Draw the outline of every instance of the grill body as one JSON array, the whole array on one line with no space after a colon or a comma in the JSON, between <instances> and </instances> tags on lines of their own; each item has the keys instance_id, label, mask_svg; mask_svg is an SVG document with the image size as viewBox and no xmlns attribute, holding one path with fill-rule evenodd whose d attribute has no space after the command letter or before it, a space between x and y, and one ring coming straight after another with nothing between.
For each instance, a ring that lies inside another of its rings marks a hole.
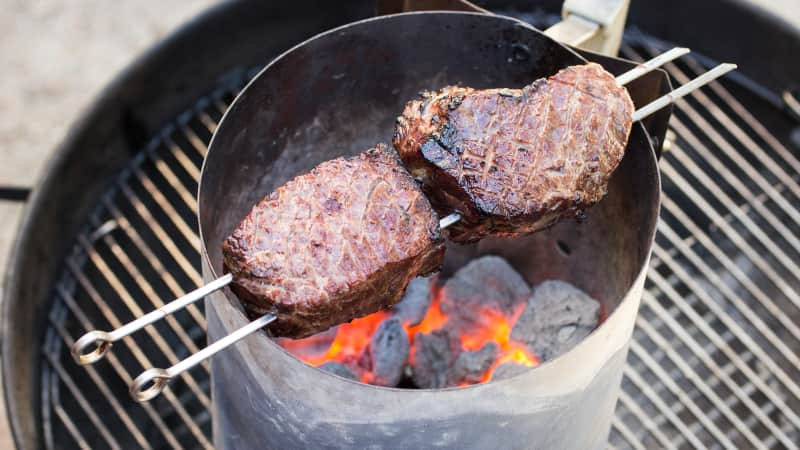
<instances>
[{"instance_id":1,"label":"grill body","mask_svg":"<svg viewBox=\"0 0 800 450\"><path fill-rule=\"evenodd\" d=\"M160 301L192 289L202 281L194 197L206 146L224 111L250 76L278 53L316 33L372 15L371 3L295 1L270 4L260 1L227 2L183 28L125 72L76 125L56 154L30 201L6 278L4 294L2 357L5 398L18 448L211 448L209 367L202 365L174 382L166 394L145 407L130 402L126 383L145 367L168 365L206 343L202 306L116 344L111 358L89 369L76 366L67 352L73 338L90 329L106 329L158 306ZM800 34L774 18L751 10L741 1L714 2L677 0L669 3L633 2L621 57L644 59L675 44L691 46L695 55L665 68L679 84L715 63L704 55L740 63L740 75L713 85L677 104L661 163L663 192L658 232L609 438L610 448L796 448L800 438L800 311L800 271L791 269L799 258L797 206L800 202L798 144L791 137L799 122L784 112L783 93L797 87L800 71L795 55L800 53ZM544 29L551 16L528 11L529 3L510 1L484 2L489 9L516 15ZM556 14L560 1L544 2L545 10Z\"/></svg>"}]
</instances>

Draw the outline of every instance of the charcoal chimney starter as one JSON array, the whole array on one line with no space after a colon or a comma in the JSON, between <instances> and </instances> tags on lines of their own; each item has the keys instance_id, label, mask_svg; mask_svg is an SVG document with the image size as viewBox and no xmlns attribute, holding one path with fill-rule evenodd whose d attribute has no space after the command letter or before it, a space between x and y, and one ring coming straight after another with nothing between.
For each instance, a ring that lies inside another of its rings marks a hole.
<instances>
[{"instance_id":1,"label":"charcoal chimney starter","mask_svg":"<svg viewBox=\"0 0 800 450\"><path fill-rule=\"evenodd\" d=\"M655 155L644 127L634 125L626 156L610 182L608 197L588 212L584 223L567 221L536 235L517 239L488 239L474 245L449 247L444 274L483 254L502 255L532 286L551 278L570 282L599 301L607 315L603 323L572 350L531 370L502 380L460 388L410 390L372 386L334 375L301 362L262 332L217 355L212 362L213 430L216 448L429 448L605 448L645 277L658 216L660 184ZM262 195L324 160L355 153L390 139L394 121L404 102L419 91L459 83L476 87L521 86L558 70L563 63L581 64L581 56L511 19L463 13L453 22L451 13L417 13L368 19L320 35L278 57L248 85L225 115L215 135L203 167L199 196L199 216L203 250L203 277L208 282L221 274L221 241ZM248 323L237 299L226 289L206 298L209 341L215 341ZM525 47L526 58L511 57Z\"/></svg>"}]
</instances>

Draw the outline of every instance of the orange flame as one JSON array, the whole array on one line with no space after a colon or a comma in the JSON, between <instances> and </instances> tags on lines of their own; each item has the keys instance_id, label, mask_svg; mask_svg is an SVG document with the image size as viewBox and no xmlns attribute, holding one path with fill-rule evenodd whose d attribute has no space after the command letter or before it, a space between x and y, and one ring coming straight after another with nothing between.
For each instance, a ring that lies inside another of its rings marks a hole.
<instances>
[{"instance_id":1,"label":"orange flame","mask_svg":"<svg viewBox=\"0 0 800 450\"><path fill-rule=\"evenodd\" d=\"M489 381L496 368L507 361L531 367L539 364L539 358L529 351L525 345L511 339L511 330L526 306L521 303L510 317L495 309L484 307L478 315L478 322L464 329L459 337L463 351L477 351L490 342L495 342L500 349L497 359L489 370L481 377L481 382ZM369 344L372 335L383 321L391 317L388 311L381 311L339 326L336 335L326 352L311 353L308 349L320 344L319 335L299 340L284 340L280 344L299 358L312 365L318 366L326 362L333 361L353 367ZM424 318L419 324L413 326L403 322L413 349L416 333L430 333L446 326L450 318L441 308L442 289L438 286L432 294L433 298ZM373 375L364 369L360 375L361 382L370 382Z\"/></svg>"},{"instance_id":2,"label":"orange flame","mask_svg":"<svg viewBox=\"0 0 800 450\"><path fill-rule=\"evenodd\" d=\"M494 341L500 349L498 356L491 368L483 375L481 382L489 381L496 368L506 362L512 362L526 366L532 367L539 364L539 360L524 344L511 340L511 331L524 310L526 304L519 304L510 318L506 317L502 312L489 308L484 308L479 316L479 323L473 328L460 336L463 351L478 351L486 344Z\"/></svg>"},{"instance_id":3,"label":"orange flame","mask_svg":"<svg viewBox=\"0 0 800 450\"><path fill-rule=\"evenodd\" d=\"M430 333L445 326L449 318L441 309L441 302L440 300L443 290L437 287L434 292L432 301L427 311L425 316L420 323L414 326L409 326L408 322L403 324L408 333L410 341L413 343L414 336L418 333Z\"/></svg>"},{"instance_id":4,"label":"orange flame","mask_svg":"<svg viewBox=\"0 0 800 450\"><path fill-rule=\"evenodd\" d=\"M302 351L312 345L317 345L319 341L318 335L298 340L286 340L279 342L282 346L307 363L316 366L332 361L347 364L357 360L369 343L372 335L383 321L390 317L389 313L384 310L379 312L357 319L339 326L335 337L326 352L317 355Z\"/></svg>"}]
</instances>

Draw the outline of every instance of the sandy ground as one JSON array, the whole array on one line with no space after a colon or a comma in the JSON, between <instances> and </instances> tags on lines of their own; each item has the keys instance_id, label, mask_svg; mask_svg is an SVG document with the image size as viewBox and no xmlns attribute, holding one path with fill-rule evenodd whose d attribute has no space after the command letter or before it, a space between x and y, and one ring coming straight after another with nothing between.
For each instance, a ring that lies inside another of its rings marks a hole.
<instances>
[{"instance_id":1,"label":"sandy ground","mask_svg":"<svg viewBox=\"0 0 800 450\"><path fill-rule=\"evenodd\" d=\"M72 122L105 84L139 53L178 25L215 2L211 0L84 0L59 1L20 0L0 0L0 27L4 32L0 42L0 118L0 185L28 187L34 185L50 152L61 139ZM0 201L0 274L4 268L22 210L22 204ZM747 0L767 8L774 8L783 13L786 20L800 27L800 0ZM0 449L13 448L2 402L0 402Z\"/></svg>"}]
</instances>

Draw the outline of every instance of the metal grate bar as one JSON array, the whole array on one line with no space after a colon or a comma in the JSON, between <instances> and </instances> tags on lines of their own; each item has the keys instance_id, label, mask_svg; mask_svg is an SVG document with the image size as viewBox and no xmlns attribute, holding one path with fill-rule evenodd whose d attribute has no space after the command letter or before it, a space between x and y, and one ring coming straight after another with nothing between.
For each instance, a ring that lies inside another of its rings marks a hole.
<instances>
[{"instance_id":1,"label":"metal grate bar","mask_svg":"<svg viewBox=\"0 0 800 450\"><path fill-rule=\"evenodd\" d=\"M660 447L665 449L670 448L675 448L670 442L670 441L656 425L652 420L642 420L642 424L644 427L655 439L659 443ZM620 395L619 400L624 406L636 416L640 418L646 418L647 416L638 404L632 400L626 395Z\"/></svg>"},{"instance_id":2,"label":"metal grate bar","mask_svg":"<svg viewBox=\"0 0 800 450\"><path fill-rule=\"evenodd\" d=\"M47 359L51 366L67 388L74 399L109 446L114 449L120 449L121 447L108 428L98 416L93 407L88 402L83 394L56 358L48 352Z\"/></svg>"},{"instance_id":3,"label":"metal grate bar","mask_svg":"<svg viewBox=\"0 0 800 450\"><path fill-rule=\"evenodd\" d=\"M101 311L106 319L113 328L119 328L122 324L113 312L108 307L92 284L70 257L67 261L67 266L73 275L95 304ZM170 390L165 390L163 394L167 400L186 424L199 442L204 443L205 447L212 448L204 434L194 423L187 411ZM134 340L130 338L123 340L135 358L144 369L154 366ZM201 391L189 372L184 372L180 377L193 391ZM162 337L155 332L151 327L145 327L145 331L157 343L165 344ZM167 346L164 352L172 352ZM90 327L86 330L98 328Z\"/></svg>"},{"instance_id":4,"label":"metal grate bar","mask_svg":"<svg viewBox=\"0 0 800 450\"><path fill-rule=\"evenodd\" d=\"M187 291L182 288L172 275L155 255L150 247L130 223L119 211L114 205L108 203L107 208L120 229L124 231L128 237L147 260L153 269L160 274L162 279L175 297L179 297L185 295ZM185 308L185 309L199 326L206 329L206 322L205 318L196 305L192 304ZM199 275L192 266L190 276L199 277Z\"/></svg>"},{"instance_id":5,"label":"metal grate bar","mask_svg":"<svg viewBox=\"0 0 800 450\"><path fill-rule=\"evenodd\" d=\"M792 299L793 303L797 303L797 294L787 282L775 272L758 252L755 251L744 238L709 205L703 197L693 188L691 184L678 173L667 160L661 160L661 169L664 174L670 178L682 184L684 194L688 196L711 221L719 227L737 246L751 261L755 265L776 285L786 297ZM762 233L758 232L762 240L768 240ZM752 222L748 222L753 226Z\"/></svg>"},{"instance_id":6,"label":"metal grate bar","mask_svg":"<svg viewBox=\"0 0 800 450\"><path fill-rule=\"evenodd\" d=\"M709 85L710 89L723 100L724 103L762 139L766 142L771 149L788 165L792 168L795 173L800 173L800 161L757 119L721 84L717 83ZM795 192L799 191L796 181L786 179L785 172L782 167L766 155L759 146L754 143L746 133L741 132L738 127L731 127L732 131L746 146L749 151L763 161L769 170L778 175L786 185L795 187ZM714 108L708 97L697 97L716 118L721 113L718 108ZM687 59L686 64L694 71L698 73L703 70L693 59ZM720 121L725 120L721 117Z\"/></svg>"},{"instance_id":7,"label":"metal grate bar","mask_svg":"<svg viewBox=\"0 0 800 450\"><path fill-rule=\"evenodd\" d=\"M766 192L761 192L760 194L754 195L750 201L746 203L740 205L740 209L746 214L750 214L754 208L751 204L762 203L767 202L769 196ZM779 183L770 186L776 193L783 194L787 189L785 185ZM723 216L725 220L730 222L734 218L732 213L728 213ZM792 177L794 179L800 179L800 173Z\"/></svg>"},{"instance_id":8,"label":"metal grate bar","mask_svg":"<svg viewBox=\"0 0 800 450\"><path fill-rule=\"evenodd\" d=\"M664 236L696 267L700 270L703 276L707 277L736 308L739 313L769 341L771 345L777 348L784 357L796 364L800 363L795 353L785 345L781 338L775 335L773 328L767 325L750 307L741 297L734 292L706 262L695 253L692 249L681 242L676 233L663 219L658 225L659 232ZM740 271L733 261L726 258L719 258L723 253L717 249L716 245L712 244L704 247L709 250L721 261L728 271L735 272L733 276L743 284L747 281L753 288L751 292L761 305L777 318L780 322L795 338L800 339L800 328L767 296L746 277ZM738 326L737 334L744 333ZM707 237L703 234L702 238L706 241ZM682 223L687 226L687 221ZM660 251L664 251L663 246Z\"/></svg>"},{"instance_id":9,"label":"metal grate bar","mask_svg":"<svg viewBox=\"0 0 800 450\"><path fill-rule=\"evenodd\" d=\"M722 443L724 447L730 448L734 448L732 443L720 430L715 423L708 418L690 396L682 389L678 386L674 379L669 377L662 367L638 341L631 341L631 350L634 355L645 363L648 368L692 414L698 420L698 424L703 426L718 442Z\"/></svg>"},{"instance_id":10,"label":"metal grate bar","mask_svg":"<svg viewBox=\"0 0 800 450\"><path fill-rule=\"evenodd\" d=\"M186 274L189 275L195 285L202 285L202 277L197 271L195 267L178 248L175 242L156 219L155 220L144 204L132 190L128 186L124 184L120 186L120 190L124 195L127 200L134 208L138 214L147 224L178 263Z\"/></svg>"},{"instance_id":11,"label":"metal grate bar","mask_svg":"<svg viewBox=\"0 0 800 450\"><path fill-rule=\"evenodd\" d=\"M156 156L152 152L148 152L148 157L153 163L158 171L167 181L191 211L197 211L197 201L194 194L190 193L188 189L184 184L160 156Z\"/></svg>"},{"instance_id":12,"label":"metal grate bar","mask_svg":"<svg viewBox=\"0 0 800 450\"><path fill-rule=\"evenodd\" d=\"M54 411L64 425L75 440L79 447L83 450L92 450L74 423L69 416L59 404L54 407Z\"/></svg>"},{"instance_id":13,"label":"metal grate bar","mask_svg":"<svg viewBox=\"0 0 800 450\"><path fill-rule=\"evenodd\" d=\"M84 235L79 235L78 240L89 257L91 261L103 276L103 280L110 286L128 308L134 317L140 317L144 315L144 312L134 298L107 263L92 245ZM167 358L170 364L177 364L180 360L161 334L156 331L153 327L146 327L145 330L149 336L153 339L159 349ZM210 401L207 396L199 387L193 377L184 372L183 378L198 397L205 404L210 405ZM122 325L113 324L115 329ZM176 322L171 322L178 326Z\"/></svg>"},{"instance_id":14,"label":"metal grate bar","mask_svg":"<svg viewBox=\"0 0 800 450\"><path fill-rule=\"evenodd\" d=\"M692 383L696 389L703 393L706 398L724 413L729 422L741 430L744 426L735 414L727 408L717 394L707 386L693 368L686 364L681 357L670 348L665 348L664 353L671 362L680 369L686 379ZM720 443L727 448L736 448L723 432L716 426L710 428L709 426L712 422L703 411L692 411L698 420L702 421L708 430L713 433ZM657 345L669 344L664 338L645 321L637 320L637 327L645 333L645 335ZM755 446L758 447L758 439L747 429L742 432L748 440ZM654 297L645 295L645 301L657 302ZM641 359L643 355L637 354ZM663 379L661 381L667 381Z\"/></svg>"},{"instance_id":15,"label":"metal grate bar","mask_svg":"<svg viewBox=\"0 0 800 450\"><path fill-rule=\"evenodd\" d=\"M129 274L139 288L155 309L162 307L164 302L155 291L149 281L142 274L127 254L110 234L106 234L102 239L109 248L120 263L125 267L125 271ZM164 320L191 353L196 353L199 349L192 339L188 335L184 327L179 323L174 315L167 315ZM131 298L134 296L128 294Z\"/></svg>"},{"instance_id":16,"label":"metal grate bar","mask_svg":"<svg viewBox=\"0 0 800 450\"><path fill-rule=\"evenodd\" d=\"M172 205L146 175L143 174L140 169L136 168L132 171L137 179L145 189L149 195L165 213L190 245L199 253L200 249L199 240L196 233L186 222L185 218L179 214ZM130 185L124 186L130 190Z\"/></svg>"},{"instance_id":17,"label":"metal grate bar","mask_svg":"<svg viewBox=\"0 0 800 450\"><path fill-rule=\"evenodd\" d=\"M712 117L713 117L729 132L753 155L768 168L771 174L776 176L783 185L788 187L796 196L800 197L800 187L794 179L753 141L747 133L743 130L726 114L703 92L699 91L695 98ZM766 193L772 193L769 185L763 177L726 141L719 134L702 116L691 110L693 116L700 120L703 129L716 136L715 143L719 143L727 155L738 164L742 163L748 170L748 175L754 176ZM761 137L777 152L784 158L784 162L793 166L796 170L800 170L800 162L795 158L763 127L759 127L762 132ZM672 75L682 83L691 78L673 64L668 67ZM793 211L795 220L800 221L800 214L780 196L775 196L774 200L785 205L785 207ZM724 92L724 87L718 84L712 87L716 93ZM686 63L697 72L698 66L690 60ZM729 106L732 106L730 100L736 101L728 94ZM759 123L753 119L748 125ZM746 111L741 117L750 116ZM681 108L687 112L691 111Z\"/></svg>"},{"instance_id":18,"label":"metal grate bar","mask_svg":"<svg viewBox=\"0 0 800 450\"><path fill-rule=\"evenodd\" d=\"M87 331L95 328L92 324L70 293L60 285L56 287L60 298L71 312L78 320L81 324L82 328ZM168 442L172 448L179 449L182 447L173 432L167 427L159 413L157 413L151 404L141 404L145 411ZM132 382L133 378L120 362L113 352L105 356L117 374L126 385ZM132 349L132 351L138 351L138 349ZM96 369L92 368L93 372Z\"/></svg>"},{"instance_id":19,"label":"metal grate bar","mask_svg":"<svg viewBox=\"0 0 800 450\"><path fill-rule=\"evenodd\" d=\"M188 157L184 152L175 142L167 132L163 138L166 145L170 152L176 159L183 168L192 178L197 183L199 183L200 177L200 170Z\"/></svg>"},{"instance_id":20,"label":"metal grate bar","mask_svg":"<svg viewBox=\"0 0 800 450\"><path fill-rule=\"evenodd\" d=\"M743 182L732 174L730 170L725 167L709 148L704 145L679 119L673 118L670 123L677 133L682 138L702 155L702 159L723 179L729 183L743 198L752 199L757 195L746 187ZM786 199L782 196L742 158L738 156L741 161L735 161L738 167L745 170L749 179L766 185L764 193L781 206L784 211L796 222L800 222L800 214L787 203ZM748 202L748 206L754 209L785 239L789 242L796 251L800 251L800 241L775 214L765 207L763 202ZM704 180L710 186L712 182L709 174L699 169L679 146L675 144L670 152L683 166L688 168L696 178ZM690 119L702 125L702 119L688 106L682 109L689 115ZM714 142L720 147L728 146L724 142ZM747 216L746 212L739 207L740 214ZM715 134L708 130L707 134Z\"/></svg>"},{"instance_id":21,"label":"metal grate bar","mask_svg":"<svg viewBox=\"0 0 800 450\"><path fill-rule=\"evenodd\" d=\"M144 436L134 423L131 418L122 407L118 399L112 394L105 381L99 375L94 367L90 366L86 366L86 370L95 386L98 389L131 434L142 449L148 449L152 448ZM74 341L69 335L61 324L64 321L56 319L51 314L50 319L50 323L54 328L67 348L70 348ZM47 358L52 358L49 354Z\"/></svg>"},{"instance_id":22,"label":"metal grate bar","mask_svg":"<svg viewBox=\"0 0 800 450\"><path fill-rule=\"evenodd\" d=\"M621 421L615 416L612 420L612 426L620 435L630 447L636 450L647 450L636 436L625 423Z\"/></svg>"},{"instance_id":23,"label":"metal grate bar","mask_svg":"<svg viewBox=\"0 0 800 450\"><path fill-rule=\"evenodd\" d=\"M625 377L642 392L645 396L666 418L671 423L681 432L681 436L690 442L693 448L704 448L705 446L700 441L694 432L690 431L684 422L677 417L677 412L672 410L657 393L653 390L649 384L645 382L637 371L626 367L625 370ZM641 419L649 417L644 413L638 415ZM683 403L678 404L683 408Z\"/></svg>"},{"instance_id":24,"label":"metal grate bar","mask_svg":"<svg viewBox=\"0 0 800 450\"><path fill-rule=\"evenodd\" d=\"M749 217L724 191L714 187L716 185L713 180L690 159L686 155L678 145L673 145L670 154L698 180L707 188L717 194L716 198L742 223L746 226L749 231L769 250L771 255L775 255L790 272L794 274L800 273L800 268L795 261L791 258L771 239ZM800 249L800 242L793 234L774 214L764 207L762 203L749 203L783 238L788 240L796 249ZM702 152L711 153L678 119L672 119L673 125L683 139ZM746 198L753 198L754 194L748 190L741 194ZM724 174L723 178L730 178L730 174ZM736 185L746 190L738 181ZM713 158L708 156L707 161ZM797 302L796 306L800 306Z\"/></svg>"},{"instance_id":25,"label":"metal grate bar","mask_svg":"<svg viewBox=\"0 0 800 450\"><path fill-rule=\"evenodd\" d=\"M691 349L692 353L700 358L711 372L722 381L731 392L750 409L769 430L775 434L780 435L788 442L787 447L792 448L791 440L783 434L779 427L771 420L763 412L753 401L732 379L723 372L719 366L685 331L661 306L653 296L648 293L645 296L645 304L658 314L664 316L671 331L686 345ZM719 397L713 389L701 380L693 368L690 372L684 371L688 378L700 380L698 386L723 414L737 427L738 431L757 447L761 447L761 442L731 409ZM721 341L716 333L708 327L703 327L704 323L700 322L698 326L704 328L705 335L724 353L725 353L738 368L746 373L750 370L737 356L727 343ZM666 285L665 280L656 272L650 271L649 278L655 282L677 305L684 306L685 302L671 287ZM683 364L683 359L670 347L664 351L676 365ZM638 325L652 338L651 332L658 333L643 321L636 321ZM688 307L681 308L692 321L699 319L692 309ZM751 382L758 384L759 380L750 378ZM763 391L767 391L766 386L761 385ZM676 360L680 360L680 364Z\"/></svg>"},{"instance_id":26,"label":"metal grate bar","mask_svg":"<svg viewBox=\"0 0 800 450\"><path fill-rule=\"evenodd\" d=\"M217 122L210 117L205 111L201 111L197 116L200 122L207 128L209 132L213 134L217 126Z\"/></svg>"},{"instance_id":27,"label":"metal grate bar","mask_svg":"<svg viewBox=\"0 0 800 450\"><path fill-rule=\"evenodd\" d=\"M184 136L189 142L197 151L201 156L205 157L207 151L207 147L204 141L187 125L184 125L179 128Z\"/></svg>"}]
</instances>

